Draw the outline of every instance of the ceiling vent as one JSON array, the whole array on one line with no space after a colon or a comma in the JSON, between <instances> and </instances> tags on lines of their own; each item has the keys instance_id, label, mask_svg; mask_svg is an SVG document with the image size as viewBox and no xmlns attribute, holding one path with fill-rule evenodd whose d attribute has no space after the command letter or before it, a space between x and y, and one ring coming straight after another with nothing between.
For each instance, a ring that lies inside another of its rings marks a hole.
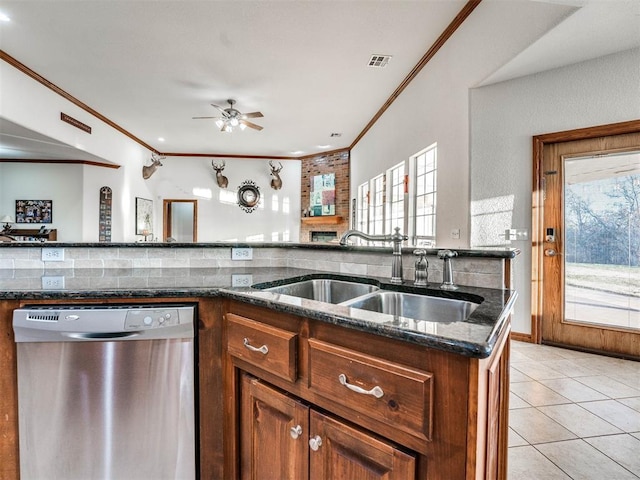
<instances>
[{"instance_id":1,"label":"ceiling vent","mask_svg":"<svg viewBox=\"0 0 640 480\"><path fill-rule=\"evenodd\" d=\"M391 55L387 55L373 54L370 59L368 63L368 66L374 68L385 68L392 57Z\"/></svg>"}]
</instances>

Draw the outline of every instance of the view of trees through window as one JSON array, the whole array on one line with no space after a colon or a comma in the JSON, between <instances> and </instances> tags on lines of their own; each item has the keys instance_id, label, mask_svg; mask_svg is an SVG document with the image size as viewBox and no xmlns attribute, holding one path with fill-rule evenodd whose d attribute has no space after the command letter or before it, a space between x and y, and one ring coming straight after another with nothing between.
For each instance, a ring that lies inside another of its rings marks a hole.
<instances>
[{"instance_id":1,"label":"view of trees through window","mask_svg":"<svg viewBox=\"0 0 640 480\"><path fill-rule=\"evenodd\" d=\"M565 317L577 320L640 329L640 173L636 173L640 168L631 166L632 174L617 173L614 168L599 175L590 174L597 178L575 181L567 180L565 184L564 204L565 220L564 258L565 262ZM570 161L567 165L567 179L572 175ZM581 172L573 175L580 177ZM617 170L624 172L624 167Z\"/></svg>"}]
</instances>

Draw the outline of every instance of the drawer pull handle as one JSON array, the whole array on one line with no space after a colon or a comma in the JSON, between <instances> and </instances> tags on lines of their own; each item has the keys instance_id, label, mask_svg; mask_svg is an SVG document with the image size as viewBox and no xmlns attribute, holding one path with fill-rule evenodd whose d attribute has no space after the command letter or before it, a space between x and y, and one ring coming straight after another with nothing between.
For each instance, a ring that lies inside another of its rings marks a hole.
<instances>
[{"instance_id":1,"label":"drawer pull handle","mask_svg":"<svg viewBox=\"0 0 640 480\"><path fill-rule=\"evenodd\" d=\"M299 425L298 425L294 427L291 427L290 431L290 435L293 439L297 439L303 432L302 427Z\"/></svg>"},{"instance_id":2,"label":"drawer pull handle","mask_svg":"<svg viewBox=\"0 0 640 480\"><path fill-rule=\"evenodd\" d=\"M244 346L251 351L257 352L261 353L265 355L268 353L268 348L265 344L258 348L253 346L249 343L249 339L245 337L243 341Z\"/></svg>"},{"instance_id":3,"label":"drawer pull handle","mask_svg":"<svg viewBox=\"0 0 640 480\"><path fill-rule=\"evenodd\" d=\"M371 395L377 398L381 398L384 394L382 388L378 386L374 386L371 390L366 390L358 386L350 384L347 380L346 375L340 374L338 378L340 383L345 386L349 389L355 392L360 394Z\"/></svg>"},{"instance_id":4,"label":"drawer pull handle","mask_svg":"<svg viewBox=\"0 0 640 480\"><path fill-rule=\"evenodd\" d=\"M316 436L312 438L309 440L309 444L310 448L314 451L318 451L319 448L322 444L322 440L320 436L316 434Z\"/></svg>"}]
</instances>

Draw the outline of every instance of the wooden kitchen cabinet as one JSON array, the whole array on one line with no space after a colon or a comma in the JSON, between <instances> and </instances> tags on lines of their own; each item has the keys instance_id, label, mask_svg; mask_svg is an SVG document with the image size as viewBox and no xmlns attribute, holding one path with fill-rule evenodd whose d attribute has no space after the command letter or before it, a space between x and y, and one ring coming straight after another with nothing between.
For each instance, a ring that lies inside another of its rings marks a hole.
<instances>
[{"instance_id":1,"label":"wooden kitchen cabinet","mask_svg":"<svg viewBox=\"0 0 640 480\"><path fill-rule=\"evenodd\" d=\"M223 359L225 463L223 478L336 479L497 480L506 480L507 464L508 416L509 324L500 332L491 355L483 359L473 358L244 303L228 300L223 307ZM266 354L247 349L243 344L246 337L252 347L266 347ZM291 429L299 425L303 433L296 439L291 438ZM317 437L321 441L316 452L307 443ZM275 476L265 472L281 472Z\"/></svg>"},{"instance_id":2,"label":"wooden kitchen cabinet","mask_svg":"<svg viewBox=\"0 0 640 480\"><path fill-rule=\"evenodd\" d=\"M240 440L241 444L240 477L244 480L260 479L333 480L411 480L415 478L415 458L392 445L376 438L366 432L350 426L321 412L247 374L242 374L241 387Z\"/></svg>"}]
</instances>

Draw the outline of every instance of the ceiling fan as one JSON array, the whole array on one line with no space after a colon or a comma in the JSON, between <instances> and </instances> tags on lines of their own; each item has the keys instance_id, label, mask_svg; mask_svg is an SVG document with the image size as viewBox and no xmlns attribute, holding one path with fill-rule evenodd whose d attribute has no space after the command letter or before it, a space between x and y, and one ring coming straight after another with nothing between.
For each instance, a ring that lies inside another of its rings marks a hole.
<instances>
[{"instance_id":1,"label":"ceiling fan","mask_svg":"<svg viewBox=\"0 0 640 480\"><path fill-rule=\"evenodd\" d=\"M229 108L223 108L215 104L210 104L221 112L222 117L211 116L197 117L191 117L194 119L217 119L216 124L221 131L231 133L236 126L243 130L247 127L260 131L263 127L247 120L249 118L259 118L264 116L261 112L242 113L233 107L236 101L228 98Z\"/></svg>"}]
</instances>

